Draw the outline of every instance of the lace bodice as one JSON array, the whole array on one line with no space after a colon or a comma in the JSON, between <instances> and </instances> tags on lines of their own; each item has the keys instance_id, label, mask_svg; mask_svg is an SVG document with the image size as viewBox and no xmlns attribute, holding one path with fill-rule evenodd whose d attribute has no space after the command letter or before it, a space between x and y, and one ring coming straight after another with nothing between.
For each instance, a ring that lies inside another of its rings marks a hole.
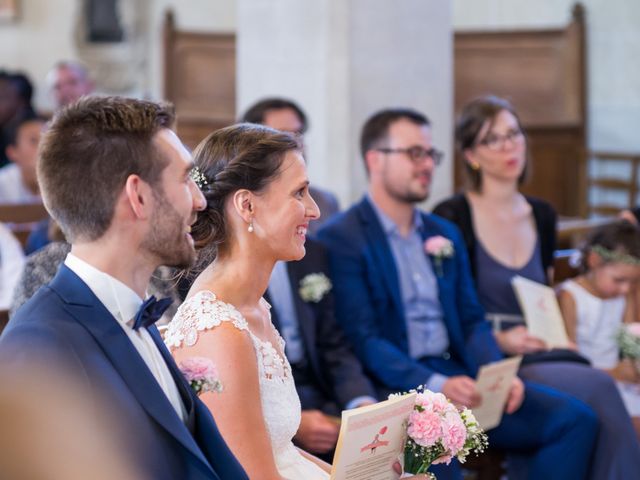
<instances>
[{"instance_id":1,"label":"lace bodice","mask_svg":"<svg viewBox=\"0 0 640 480\"><path fill-rule=\"evenodd\" d=\"M289 364L284 355L284 341L274 329L277 336L279 352L271 342L262 340L252 333L246 320L235 307L218 299L214 293L207 291L200 291L180 306L176 315L169 325L165 335L165 342L171 350L184 346L194 346L202 333L215 328L223 322L230 322L238 329L246 332L253 342L259 375L261 402L266 426L269 433L277 463L289 456L299 457L298 453L291 444L291 440L298 428L300 422L301 408Z\"/></svg>"}]
</instances>

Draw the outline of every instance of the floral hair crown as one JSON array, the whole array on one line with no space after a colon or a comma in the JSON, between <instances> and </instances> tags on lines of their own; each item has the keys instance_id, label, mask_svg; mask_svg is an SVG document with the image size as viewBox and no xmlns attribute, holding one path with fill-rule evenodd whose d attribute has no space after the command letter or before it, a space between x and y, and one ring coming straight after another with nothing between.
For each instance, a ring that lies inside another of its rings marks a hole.
<instances>
[{"instance_id":1,"label":"floral hair crown","mask_svg":"<svg viewBox=\"0 0 640 480\"><path fill-rule=\"evenodd\" d=\"M191 178L201 190L205 189L209 186L209 182L207 176L195 165L190 172L190 176Z\"/></svg>"},{"instance_id":2,"label":"floral hair crown","mask_svg":"<svg viewBox=\"0 0 640 480\"><path fill-rule=\"evenodd\" d=\"M640 266L640 259L634 256L627 253L620 252L608 249L600 245L593 245L590 250L597 254L606 262L611 262L622 263L636 266Z\"/></svg>"}]
</instances>

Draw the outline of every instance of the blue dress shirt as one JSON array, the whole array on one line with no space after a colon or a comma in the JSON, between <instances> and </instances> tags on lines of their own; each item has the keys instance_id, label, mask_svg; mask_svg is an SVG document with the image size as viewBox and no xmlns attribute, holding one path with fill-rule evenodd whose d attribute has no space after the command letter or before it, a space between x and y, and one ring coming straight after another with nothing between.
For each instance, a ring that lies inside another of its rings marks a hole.
<instances>
[{"instance_id":1,"label":"blue dress shirt","mask_svg":"<svg viewBox=\"0 0 640 480\"><path fill-rule=\"evenodd\" d=\"M449 336L443 320L443 314L439 298L438 284L432 265L424 251L424 244L420 232L423 227L423 221L418 211L414 210L413 224L407 236L402 236L396 224L371 201L391 248L397 270L405 313L405 317L410 356L415 359L430 356L446 356L449 345ZM428 389L440 392L447 377L435 373L425 382Z\"/></svg>"}]
</instances>

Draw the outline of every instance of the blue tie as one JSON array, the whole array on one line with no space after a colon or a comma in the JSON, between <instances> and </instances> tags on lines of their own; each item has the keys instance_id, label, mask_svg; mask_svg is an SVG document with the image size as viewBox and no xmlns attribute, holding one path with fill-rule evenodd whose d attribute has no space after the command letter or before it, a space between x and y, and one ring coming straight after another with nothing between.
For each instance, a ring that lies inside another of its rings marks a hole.
<instances>
[{"instance_id":1,"label":"blue tie","mask_svg":"<svg viewBox=\"0 0 640 480\"><path fill-rule=\"evenodd\" d=\"M172 303L174 301L170 298L165 298L158 300L153 295L144 301L136 315L133 327L134 330L138 330L141 326L146 328L154 324L163 314Z\"/></svg>"}]
</instances>

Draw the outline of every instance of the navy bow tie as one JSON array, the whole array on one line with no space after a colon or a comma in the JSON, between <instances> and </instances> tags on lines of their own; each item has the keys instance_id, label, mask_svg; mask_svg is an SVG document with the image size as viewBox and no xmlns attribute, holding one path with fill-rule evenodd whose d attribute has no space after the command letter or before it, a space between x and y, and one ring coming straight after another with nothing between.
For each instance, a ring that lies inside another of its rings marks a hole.
<instances>
[{"instance_id":1,"label":"navy bow tie","mask_svg":"<svg viewBox=\"0 0 640 480\"><path fill-rule=\"evenodd\" d=\"M153 295L144 301L136 315L133 327L134 330L138 330L141 327L148 327L156 322L173 302L172 298L165 298L158 300Z\"/></svg>"}]
</instances>

